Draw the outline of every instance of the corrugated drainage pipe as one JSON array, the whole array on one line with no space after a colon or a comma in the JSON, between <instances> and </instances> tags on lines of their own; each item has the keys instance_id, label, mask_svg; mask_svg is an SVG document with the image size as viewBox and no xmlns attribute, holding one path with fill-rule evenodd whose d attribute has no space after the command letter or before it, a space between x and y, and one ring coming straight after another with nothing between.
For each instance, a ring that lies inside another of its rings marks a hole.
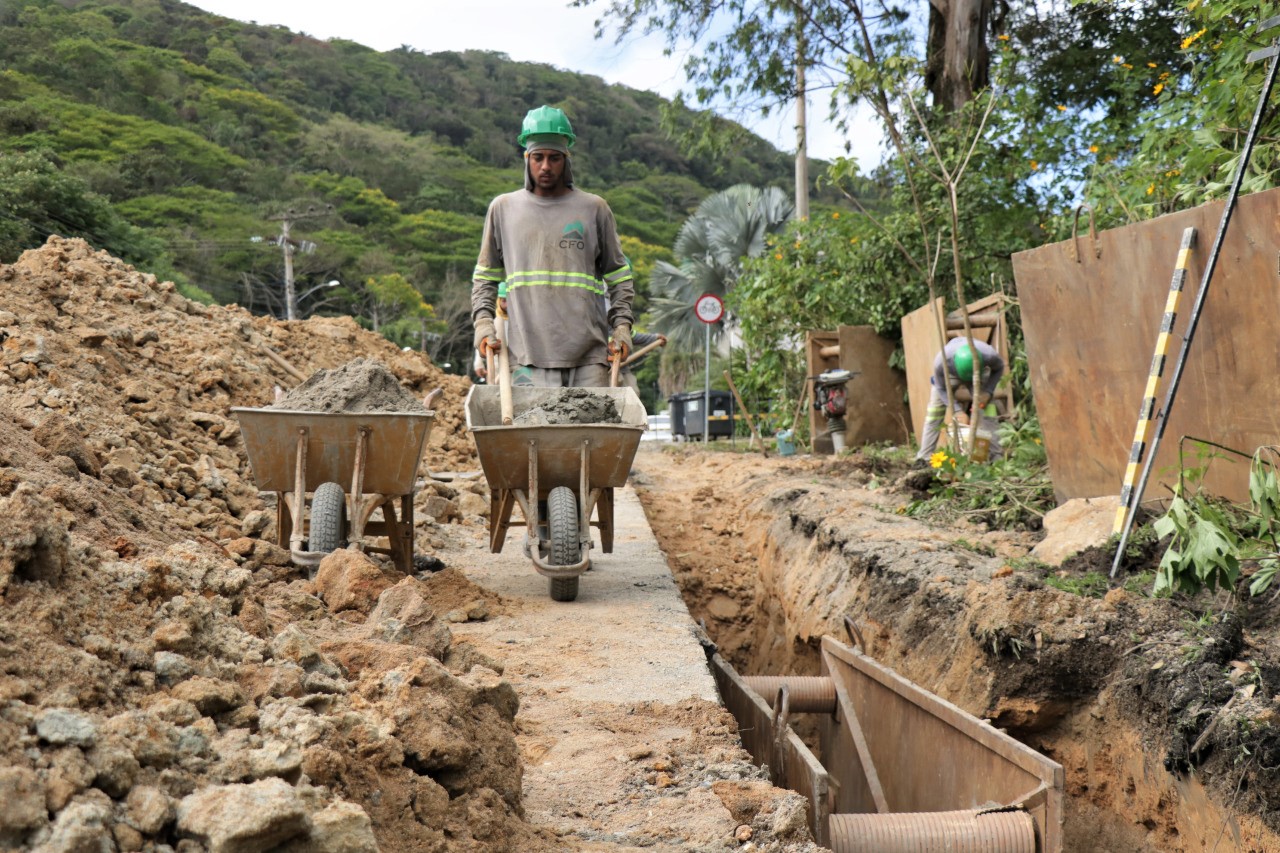
<instances>
[{"instance_id":1,"label":"corrugated drainage pipe","mask_svg":"<svg viewBox=\"0 0 1280 853\"><path fill-rule=\"evenodd\" d=\"M937 850L952 853L1037 853L1036 824L1031 815L1020 810L985 811L962 811L926 813L854 814L832 814L828 820L833 853L932 853Z\"/></svg>"},{"instance_id":2,"label":"corrugated drainage pipe","mask_svg":"<svg viewBox=\"0 0 1280 853\"><path fill-rule=\"evenodd\" d=\"M761 696L769 706L773 707L779 690L784 686L789 690L789 712L820 713L834 713L836 706L836 692L831 678L823 676L747 676L743 679L749 688Z\"/></svg>"}]
</instances>

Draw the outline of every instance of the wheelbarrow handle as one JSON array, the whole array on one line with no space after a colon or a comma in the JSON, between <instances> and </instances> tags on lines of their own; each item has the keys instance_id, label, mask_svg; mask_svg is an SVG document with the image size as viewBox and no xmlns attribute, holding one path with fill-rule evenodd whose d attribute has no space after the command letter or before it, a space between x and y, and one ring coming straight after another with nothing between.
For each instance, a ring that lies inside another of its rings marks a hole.
<instances>
[{"instance_id":1,"label":"wheelbarrow handle","mask_svg":"<svg viewBox=\"0 0 1280 853\"><path fill-rule=\"evenodd\" d=\"M506 339L506 327L507 319L504 313L499 311L496 321L496 331L500 344L496 356L496 363L500 393L501 416L503 425L511 425L514 420L509 357L509 350Z\"/></svg>"}]
</instances>

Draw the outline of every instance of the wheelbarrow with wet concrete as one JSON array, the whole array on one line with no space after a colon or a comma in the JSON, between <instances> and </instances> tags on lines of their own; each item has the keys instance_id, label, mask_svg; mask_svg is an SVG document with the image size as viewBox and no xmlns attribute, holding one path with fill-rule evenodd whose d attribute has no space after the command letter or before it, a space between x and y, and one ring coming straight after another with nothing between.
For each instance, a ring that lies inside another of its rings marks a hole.
<instances>
[{"instance_id":1,"label":"wheelbarrow with wet concrete","mask_svg":"<svg viewBox=\"0 0 1280 853\"><path fill-rule=\"evenodd\" d=\"M275 493L277 544L289 548L293 562L313 572L325 555L344 546L389 556L401 572L413 573L413 499L419 462L436 414L432 412L320 412L273 409L232 408L240 426L253 475L260 490ZM366 540L384 536L389 544L380 547ZM371 520L380 509L381 520ZM311 495L309 516L306 496Z\"/></svg>"},{"instance_id":2,"label":"wheelbarrow with wet concrete","mask_svg":"<svg viewBox=\"0 0 1280 853\"><path fill-rule=\"evenodd\" d=\"M648 428L645 408L633 390L625 387L600 387L573 389L476 385L470 391L465 404L467 425L474 437L479 459L492 494L489 527L491 553L501 552L510 526L526 527L525 551L538 573L548 578L550 598L557 601L575 601L581 575L590 568L591 525L598 527L603 554L613 551L614 489L624 486L643 432ZM611 401L618 414L618 423L558 423L520 422L524 415L559 403L572 391ZM513 509L519 505L524 521L512 521Z\"/></svg>"}]
</instances>

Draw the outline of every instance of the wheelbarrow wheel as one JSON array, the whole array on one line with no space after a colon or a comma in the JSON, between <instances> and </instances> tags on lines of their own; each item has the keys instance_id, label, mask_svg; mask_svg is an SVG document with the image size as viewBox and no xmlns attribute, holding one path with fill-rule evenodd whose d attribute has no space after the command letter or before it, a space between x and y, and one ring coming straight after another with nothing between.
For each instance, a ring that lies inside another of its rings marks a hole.
<instances>
[{"instance_id":1,"label":"wheelbarrow wheel","mask_svg":"<svg viewBox=\"0 0 1280 853\"><path fill-rule=\"evenodd\" d=\"M312 498L308 547L311 552L331 552L341 547L345 534L346 508L344 491L341 485L335 482L325 482L317 488Z\"/></svg>"},{"instance_id":2,"label":"wheelbarrow wheel","mask_svg":"<svg viewBox=\"0 0 1280 853\"><path fill-rule=\"evenodd\" d=\"M581 548L578 535L578 508L576 495L570 488L561 486L552 489L548 496L547 513L551 545L550 564L555 565L573 565L579 561ZM577 598L580 577L550 578L550 596L554 601L570 602Z\"/></svg>"}]
</instances>

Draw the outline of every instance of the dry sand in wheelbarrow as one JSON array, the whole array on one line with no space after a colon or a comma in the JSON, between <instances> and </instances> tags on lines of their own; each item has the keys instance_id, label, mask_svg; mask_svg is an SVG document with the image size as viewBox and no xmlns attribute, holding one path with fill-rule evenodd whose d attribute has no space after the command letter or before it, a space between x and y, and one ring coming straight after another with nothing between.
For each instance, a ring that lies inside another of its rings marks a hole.
<instances>
[{"instance_id":1,"label":"dry sand in wheelbarrow","mask_svg":"<svg viewBox=\"0 0 1280 853\"><path fill-rule=\"evenodd\" d=\"M512 419L515 426L541 426L545 425L621 423L622 419L615 402L611 397L593 393L585 388L565 388L533 407L519 413Z\"/></svg>"},{"instance_id":2,"label":"dry sand in wheelbarrow","mask_svg":"<svg viewBox=\"0 0 1280 853\"><path fill-rule=\"evenodd\" d=\"M399 413L419 413L427 411L422 402L405 389L397 378L387 367L377 360L359 357L336 369L317 371L303 383L285 394L282 398L266 408L280 410L331 413L369 413L376 412Z\"/></svg>"}]
</instances>

